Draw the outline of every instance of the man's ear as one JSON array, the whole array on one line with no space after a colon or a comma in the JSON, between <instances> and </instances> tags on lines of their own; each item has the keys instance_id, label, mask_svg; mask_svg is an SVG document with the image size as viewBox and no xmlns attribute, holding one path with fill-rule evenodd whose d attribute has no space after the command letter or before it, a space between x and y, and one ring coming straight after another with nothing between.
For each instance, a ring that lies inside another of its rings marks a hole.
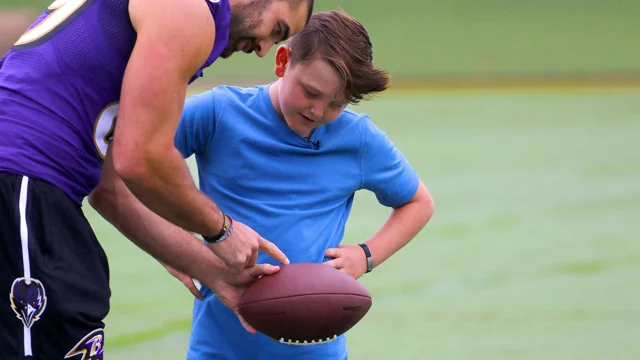
<instances>
[{"instance_id":1,"label":"man's ear","mask_svg":"<svg viewBox=\"0 0 640 360\"><path fill-rule=\"evenodd\" d=\"M283 77L287 67L290 61L291 56L291 52L288 46L283 44L278 47L275 58L275 73L279 78Z\"/></svg>"}]
</instances>

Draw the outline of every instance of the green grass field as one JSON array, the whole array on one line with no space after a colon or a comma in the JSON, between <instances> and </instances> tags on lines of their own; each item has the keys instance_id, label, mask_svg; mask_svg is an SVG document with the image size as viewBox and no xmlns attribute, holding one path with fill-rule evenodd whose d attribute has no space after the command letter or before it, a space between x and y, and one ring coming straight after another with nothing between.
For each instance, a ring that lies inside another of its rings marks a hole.
<instances>
[{"instance_id":1,"label":"green grass field","mask_svg":"<svg viewBox=\"0 0 640 360\"><path fill-rule=\"evenodd\" d=\"M370 33L374 47L375 63L391 71L396 81L448 76L555 76L601 74L640 74L640 53L635 34L640 34L640 0L618 0L614 2L599 0L548 0L526 1L498 0L405 0L401 2L385 0L317 0L315 10L326 10L340 7L361 21ZM265 76L272 74L273 61L260 61L257 57L238 54L226 61L221 60L204 74L210 79ZM0 8L28 7L41 11L54 0L0 0ZM267 57L271 60L275 53L273 49Z\"/></svg>"},{"instance_id":2,"label":"green grass field","mask_svg":"<svg viewBox=\"0 0 640 360\"><path fill-rule=\"evenodd\" d=\"M373 307L365 319L347 334L352 359L454 359L458 360L533 359L638 359L640 355L640 292L637 285L640 281L640 145L633 145L640 133L640 89L546 90L431 92L391 92L357 109L369 113L405 153L432 192L437 208L430 225L404 250L361 280L374 295ZM189 336L191 294L149 257L117 233L87 206L86 211L110 258L112 274L112 311L107 320L107 355L109 359L183 359ZM358 242L370 236L389 214L368 192L358 194L347 229L346 242Z\"/></svg>"}]
</instances>

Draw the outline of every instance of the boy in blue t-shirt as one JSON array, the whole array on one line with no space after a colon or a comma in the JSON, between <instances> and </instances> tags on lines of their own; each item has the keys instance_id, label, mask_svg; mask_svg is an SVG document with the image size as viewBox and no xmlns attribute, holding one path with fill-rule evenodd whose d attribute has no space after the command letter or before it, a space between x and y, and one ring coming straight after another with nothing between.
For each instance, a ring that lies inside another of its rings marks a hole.
<instances>
[{"instance_id":1,"label":"boy in blue t-shirt","mask_svg":"<svg viewBox=\"0 0 640 360\"><path fill-rule=\"evenodd\" d=\"M196 155L201 189L212 198L227 215L249 226L279 247L292 262L323 262L344 272L356 279L384 261L406 244L424 227L432 215L434 207L430 194L402 154L368 116L345 109L349 103L356 103L369 94L386 90L389 75L372 65L372 48L367 32L358 21L339 11L315 13L305 28L286 45L279 46L275 59L275 73L279 78L275 83L249 88L221 86L188 99L176 135L175 144L185 157ZM208 288L203 286L201 299L195 299L192 332L187 360L225 359L275 360L288 359L347 359L345 335L334 341L315 346L293 346L279 343L259 333L253 334L245 330L234 312L222 304ZM378 232L361 245L340 245L356 190L372 190L382 205L393 208L391 215ZM259 254L258 263L278 264L265 254Z\"/></svg>"}]
</instances>

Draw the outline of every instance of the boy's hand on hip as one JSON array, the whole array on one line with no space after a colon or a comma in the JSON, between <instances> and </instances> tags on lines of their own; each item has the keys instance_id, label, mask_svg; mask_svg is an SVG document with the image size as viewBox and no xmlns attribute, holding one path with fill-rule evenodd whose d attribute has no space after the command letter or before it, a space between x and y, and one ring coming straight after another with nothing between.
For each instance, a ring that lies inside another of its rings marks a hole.
<instances>
[{"instance_id":1,"label":"boy's hand on hip","mask_svg":"<svg viewBox=\"0 0 640 360\"><path fill-rule=\"evenodd\" d=\"M333 259L323 263L337 269L349 275L355 279L357 279L365 273L367 269L367 263L366 256L361 247L355 244L353 245L341 245L337 248L330 248L325 252L325 256Z\"/></svg>"},{"instance_id":2,"label":"boy's hand on hip","mask_svg":"<svg viewBox=\"0 0 640 360\"><path fill-rule=\"evenodd\" d=\"M256 265L259 250L265 252L279 262L286 265L289 261L285 254L274 244L261 237L258 233L241 222L234 220L233 224L234 228L230 236L226 239L218 243L208 244L209 248L229 267L231 271L238 273L246 268Z\"/></svg>"}]
</instances>

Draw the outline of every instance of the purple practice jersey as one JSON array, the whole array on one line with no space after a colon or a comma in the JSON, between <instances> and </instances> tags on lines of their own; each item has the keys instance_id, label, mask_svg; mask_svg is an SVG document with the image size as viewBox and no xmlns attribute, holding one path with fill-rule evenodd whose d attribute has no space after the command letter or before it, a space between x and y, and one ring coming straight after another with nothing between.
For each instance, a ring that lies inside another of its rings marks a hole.
<instances>
[{"instance_id":1,"label":"purple practice jersey","mask_svg":"<svg viewBox=\"0 0 640 360\"><path fill-rule=\"evenodd\" d=\"M108 140L113 132L124 73L136 40L136 34L129 17L127 0L56 0L31 26L0 61L0 171L15 173L47 181L62 189L78 204L98 185ZM229 40L230 8L228 0L201 0L207 2L215 23L216 36L214 46L208 60L192 78L191 82L202 75L202 71L216 60L227 45Z\"/></svg>"}]
</instances>

